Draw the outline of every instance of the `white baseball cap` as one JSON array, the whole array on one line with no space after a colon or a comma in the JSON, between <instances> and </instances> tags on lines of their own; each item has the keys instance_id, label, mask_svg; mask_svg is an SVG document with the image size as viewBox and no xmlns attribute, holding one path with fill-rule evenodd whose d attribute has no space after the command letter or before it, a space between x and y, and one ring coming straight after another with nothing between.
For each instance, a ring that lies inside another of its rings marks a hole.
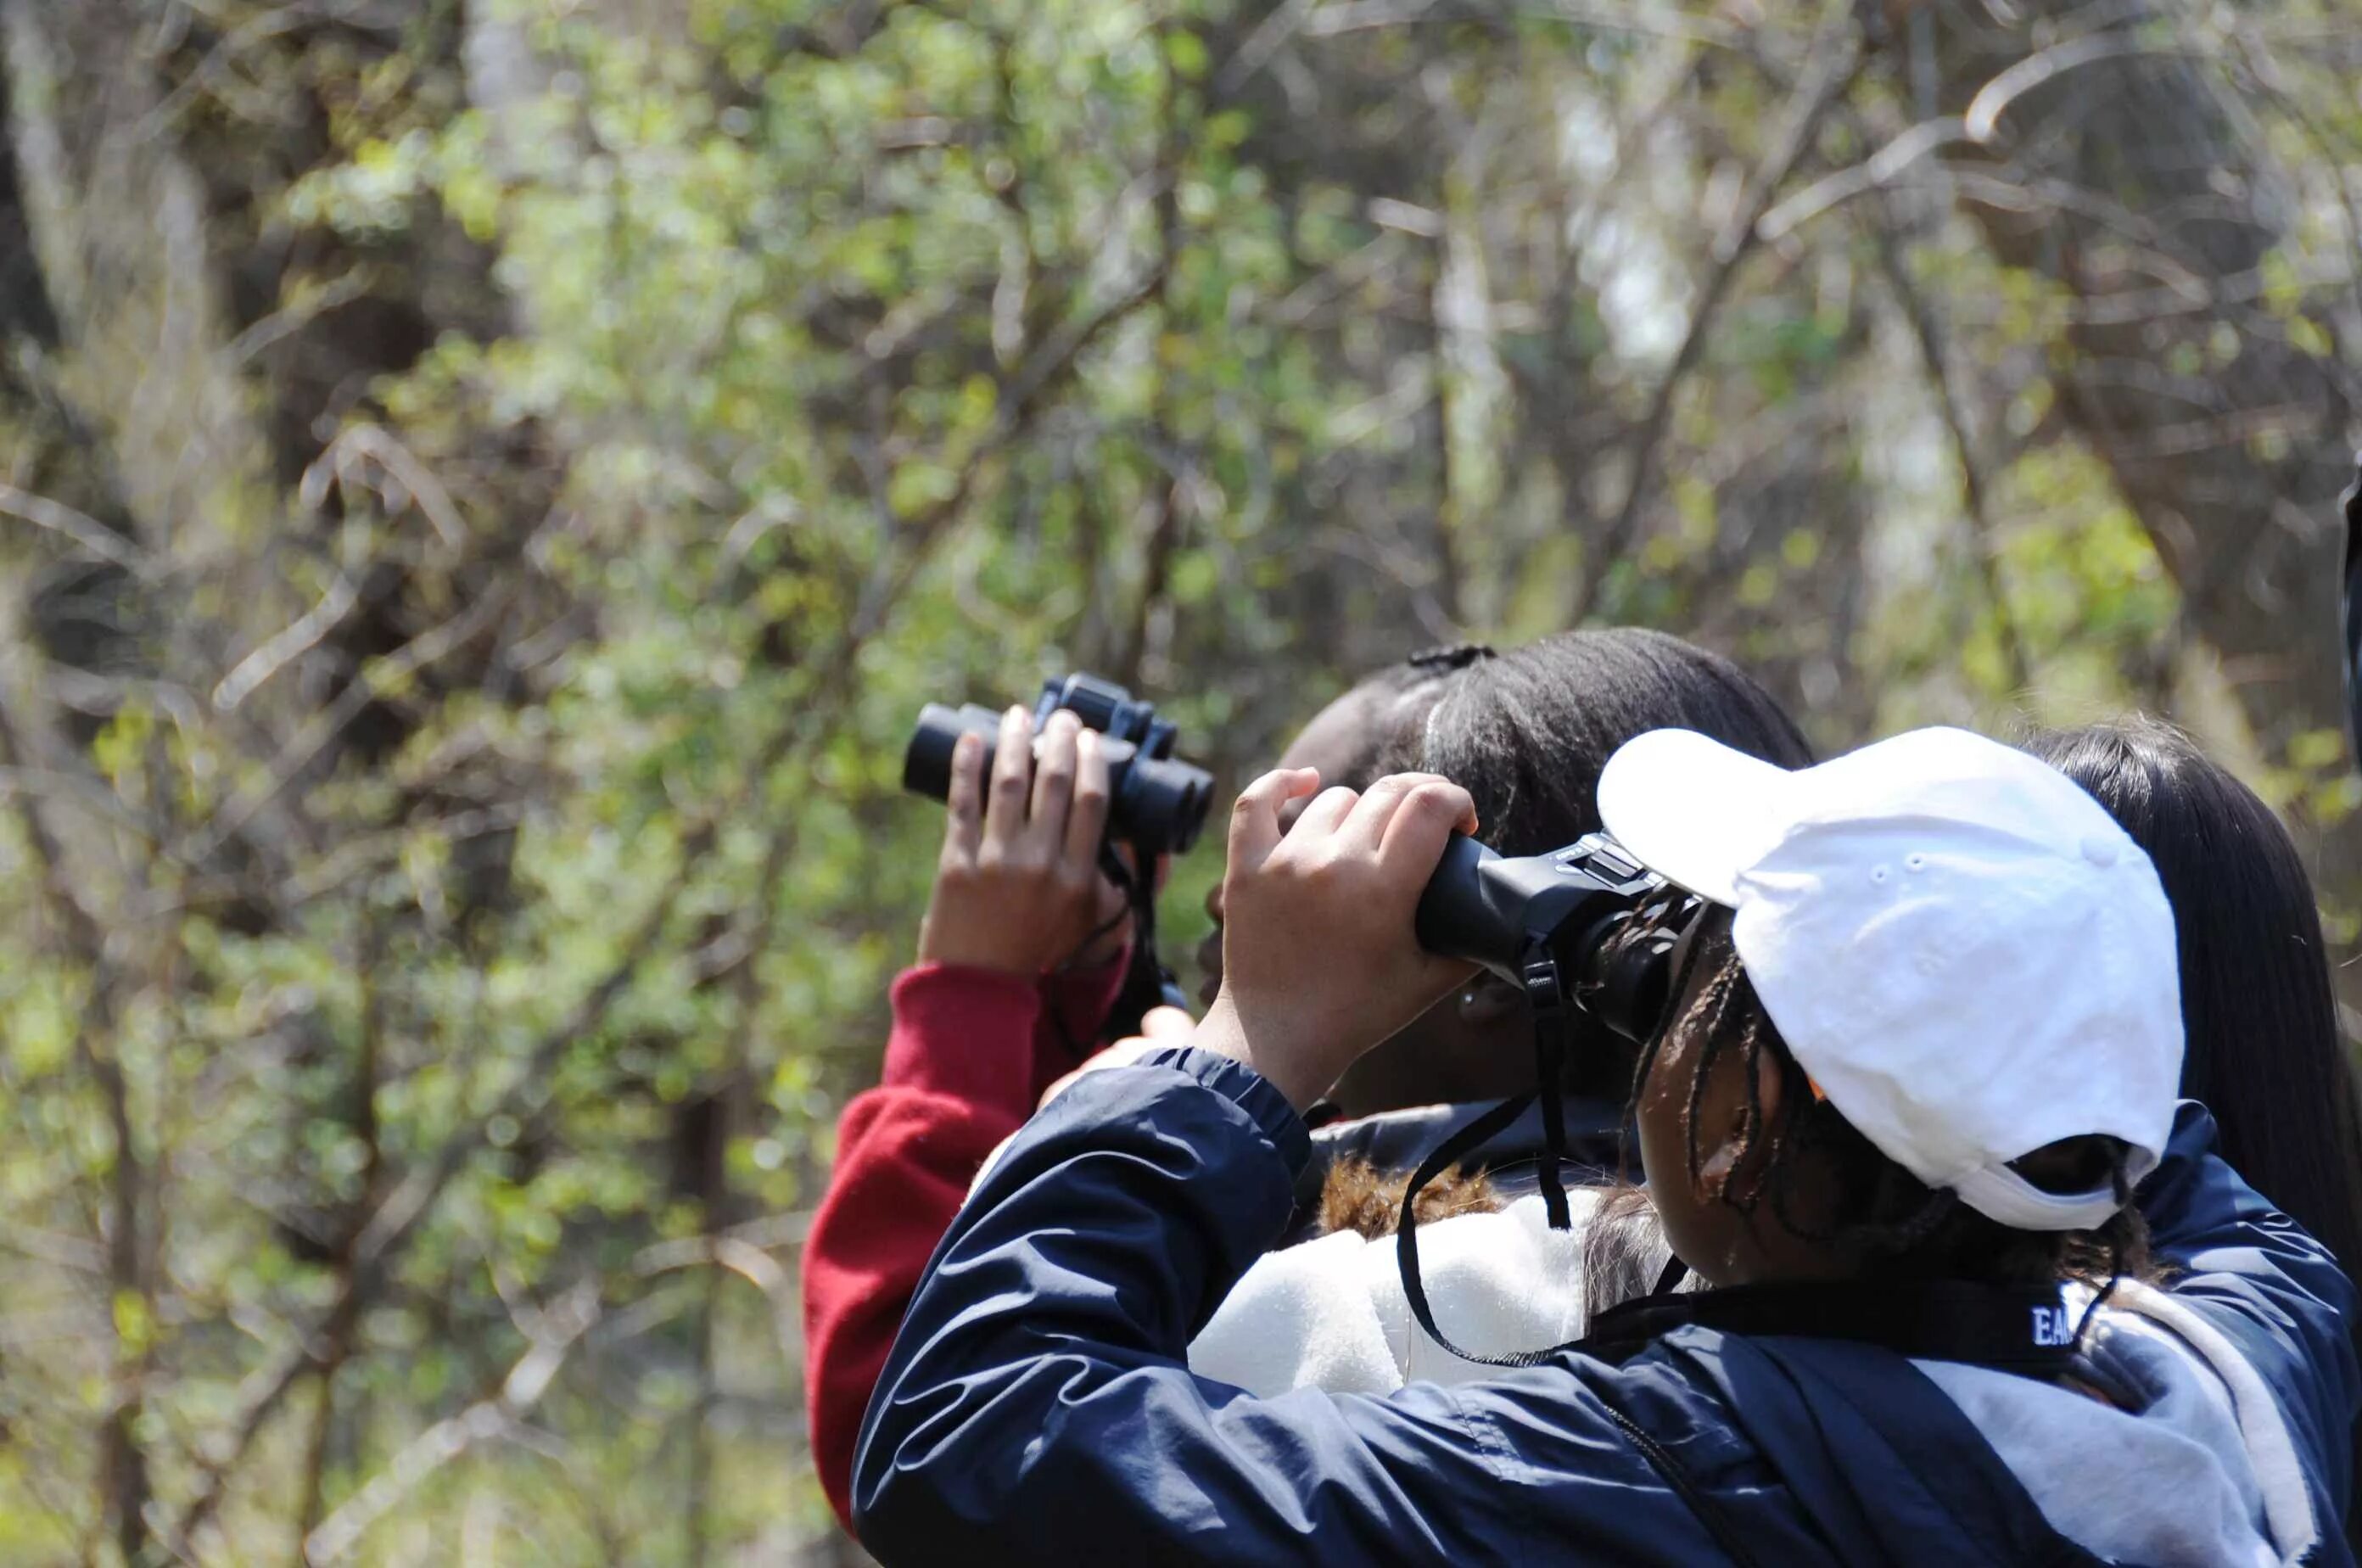
<instances>
[{"instance_id":1,"label":"white baseball cap","mask_svg":"<svg viewBox=\"0 0 2362 1568\"><path fill-rule=\"evenodd\" d=\"M2013 1229L2059 1231L2096 1227L2121 1207L2113 1190L2060 1196L2035 1187L2007 1163L2061 1138L2106 1133L2131 1145L2128 1176L2138 1181L2162 1156L2176 1104L2183 1045L2174 916L2148 857L2094 800L2062 774L2018 750L1955 728L1929 728L1901 734L1816 767L1790 772L1688 730L1657 730L1631 739L1607 763L1596 795L1606 828L1648 868L1734 911L1733 944L1754 989L1797 1063L1849 1123L1915 1176Z\"/></svg>"}]
</instances>

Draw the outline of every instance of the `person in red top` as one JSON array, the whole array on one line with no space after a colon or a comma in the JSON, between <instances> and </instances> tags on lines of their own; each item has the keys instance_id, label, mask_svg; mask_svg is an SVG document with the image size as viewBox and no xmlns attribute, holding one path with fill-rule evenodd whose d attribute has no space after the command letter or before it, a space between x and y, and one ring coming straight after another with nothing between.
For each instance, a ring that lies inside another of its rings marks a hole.
<instances>
[{"instance_id":1,"label":"person in red top","mask_svg":"<svg viewBox=\"0 0 2362 1568\"><path fill-rule=\"evenodd\" d=\"M803 1271L807 1393L813 1455L831 1507L847 1521L850 1465L863 1412L926 1259L947 1229L986 1154L1028 1119L1048 1085L1078 1066L1095 1043L1124 976L1128 914L1123 896L1098 870L1098 854L1108 810L1108 776L1098 736L1061 712L1046 726L1035 767L1025 708L1005 714L988 787L977 736L962 736L954 756L945 839L914 966L895 980L881 1083L849 1103L839 1124L836 1167L806 1242Z\"/></svg>"},{"instance_id":2,"label":"person in red top","mask_svg":"<svg viewBox=\"0 0 2362 1568\"><path fill-rule=\"evenodd\" d=\"M853 1453L866 1407L926 1262L948 1228L985 1157L1030 1117L1049 1089L1093 1057L1125 972L1129 935L1126 900L1097 868L1109 790L1098 737L1065 712L1054 716L1042 739L1038 767L1026 743L1028 711L1014 707L1005 714L988 785L974 736L955 749L944 844L913 967L896 978L880 1084L849 1101L839 1121L834 1171L804 1245L805 1376L811 1453L830 1505L847 1528ZM1363 682L1325 709L1287 749L1286 761L1341 778L1365 773L1403 708L1468 662L1456 650L1405 662ZM1144 1022L1146 1036L1194 1027L1178 1009L1154 1009Z\"/></svg>"}]
</instances>

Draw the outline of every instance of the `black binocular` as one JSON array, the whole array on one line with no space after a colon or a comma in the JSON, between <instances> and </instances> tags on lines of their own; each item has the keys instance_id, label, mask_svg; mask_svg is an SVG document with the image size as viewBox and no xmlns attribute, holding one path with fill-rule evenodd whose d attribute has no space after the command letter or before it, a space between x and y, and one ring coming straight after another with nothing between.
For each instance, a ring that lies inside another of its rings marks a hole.
<instances>
[{"instance_id":1,"label":"black binocular","mask_svg":"<svg viewBox=\"0 0 2362 1568\"><path fill-rule=\"evenodd\" d=\"M1177 732L1174 723L1158 716L1152 703L1134 699L1125 689L1087 674L1079 673L1044 682L1032 715L1032 733L1038 737L1053 714L1065 708L1104 737L1110 793L1108 837L1150 856L1184 853L1193 845L1203 826L1212 797L1213 780L1209 772L1172 756ZM953 752L962 734L977 734L985 745L985 769L988 775L1000 725L1000 713L973 703L954 708L932 703L922 708L905 755L904 788L939 801L947 799Z\"/></svg>"},{"instance_id":2,"label":"black binocular","mask_svg":"<svg viewBox=\"0 0 2362 1568\"><path fill-rule=\"evenodd\" d=\"M1431 953L1473 961L1524 988L1541 1010L1570 1004L1628 1041L1642 1044L1654 1034L1670 999L1673 949L1700 902L1639 865L1610 835L1592 833L1566 848L1540 856L1507 857L1466 835L1454 835L1423 892L1415 915L1418 939ZM1653 908L1667 918L1643 919Z\"/></svg>"}]
</instances>

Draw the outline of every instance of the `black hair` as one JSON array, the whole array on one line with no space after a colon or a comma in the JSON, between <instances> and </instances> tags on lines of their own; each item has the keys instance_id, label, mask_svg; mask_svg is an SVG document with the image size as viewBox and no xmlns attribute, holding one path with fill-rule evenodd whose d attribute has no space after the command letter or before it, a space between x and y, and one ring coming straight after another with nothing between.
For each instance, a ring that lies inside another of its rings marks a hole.
<instances>
[{"instance_id":1,"label":"black hair","mask_svg":"<svg viewBox=\"0 0 2362 1568\"><path fill-rule=\"evenodd\" d=\"M1830 1245L1885 1278L1959 1279L2013 1285L2079 1277L2104 1286L2119 1276L2146 1277L2151 1274L2146 1224L2133 1202L2126 1144L2095 1134L2063 1140L2011 1162L2036 1187L2063 1192L2113 1187L2123 1206L2103 1227L2073 1232L2028 1231L2002 1225L1962 1202L1951 1189L1929 1187L1882 1153L1816 1091L1757 996L1730 940L1731 912L1709 906L1674 981L1674 997L1683 998L1643 1053L1636 1077L1635 1103L1665 1042L1683 1032L1694 1033L1699 1052L1683 1126L1691 1179L1701 1173L1696 1115L1716 1062L1734 1050L1742 1063L1749 1099L1732 1176L1720 1201L1750 1217L1768 1202L1772 1219L1794 1236ZM1798 1198L1808 1183L1828 1210L1828 1222L1805 1220ZM1782 1084L1777 1110L1766 1115L1760 1091L1767 1065Z\"/></svg>"},{"instance_id":2,"label":"black hair","mask_svg":"<svg viewBox=\"0 0 2362 1568\"><path fill-rule=\"evenodd\" d=\"M1344 696L1369 707L1361 745L1336 779L1322 781L1363 790L1390 769L1386 765L1402 732L1415 728L1454 683L1474 666L1499 657L1490 645L1471 642L1420 650L1383 668L1355 684Z\"/></svg>"},{"instance_id":3,"label":"black hair","mask_svg":"<svg viewBox=\"0 0 2362 1568\"><path fill-rule=\"evenodd\" d=\"M2328 960L2314 896L2297 848L2268 806L2181 734L2157 722L2143 720L2036 735L2025 748L2073 779L2097 800L2150 856L2176 917L2185 1038L2181 1092L2211 1108L2219 1129L2219 1153L2246 1179L2333 1251L2349 1274L2362 1268L2362 1126L2353 1070L2344 1055Z\"/></svg>"},{"instance_id":4,"label":"black hair","mask_svg":"<svg viewBox=\"0 0 2362 1568\"><path fill-rule=\"evenodd\" d=\"M1484 841L1507 855L1544 854L1600 827L1595 794L1598 777L1616 750L1640 733L1666 727L1689 728L1783 767L1807 767L1813 759L1807 742L1772 696L1729 660L1668 635L1640 628L1609 628L1563 633L1466 665L1413 722L1405 723L1381 759L1385 772L1411 768L1438 772L1466 789L1474 800Z\"/></svg>"}]
</instances>

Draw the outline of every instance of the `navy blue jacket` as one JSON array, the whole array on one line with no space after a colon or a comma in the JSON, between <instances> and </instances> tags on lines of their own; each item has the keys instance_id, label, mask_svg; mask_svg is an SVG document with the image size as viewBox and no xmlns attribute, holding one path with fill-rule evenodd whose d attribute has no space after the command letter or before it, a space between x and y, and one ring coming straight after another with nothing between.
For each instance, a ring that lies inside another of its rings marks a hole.
<instances>
[{"instance_id":1,"label":"navy blue jacket","mask_svg":"<svg viewBox=\"0 0 2362 1568\"><path fill-rule=\"evenodd\" d=\"M973 1195L930 1264L869 1408L855 1465L854 1503L861 1540L886 1564L933 1562L1694 1562L1725 1560L1698 1516L1634 1438L1652 1439L1765 1563L2086 1563L2096 1560L2058 1535L1959 1409L1902 1356L1858 1343L1678 1329L1619 1364L1568 1352L1539 1366L1451 1388L1419 1383L1385 1398L1303 1390L1264 1400L1187 1372L1187 1343L1283 1224L1308 1140L1299 1119L1269 1084L1236 1062L1176 1049L1085 1078L1021 1131ZM2141 1195L2176 1295L2233 1339L2278 1396L2309 1474L2323 1538L2315 1562L2351 1563L2338 1534L2351 1419L2362 1387L2345 1321L2356 1295L2326 1253L2211 1156L2212 1120L2185 1105L2169 1155Z\"/></svg>"}]
</instances>

